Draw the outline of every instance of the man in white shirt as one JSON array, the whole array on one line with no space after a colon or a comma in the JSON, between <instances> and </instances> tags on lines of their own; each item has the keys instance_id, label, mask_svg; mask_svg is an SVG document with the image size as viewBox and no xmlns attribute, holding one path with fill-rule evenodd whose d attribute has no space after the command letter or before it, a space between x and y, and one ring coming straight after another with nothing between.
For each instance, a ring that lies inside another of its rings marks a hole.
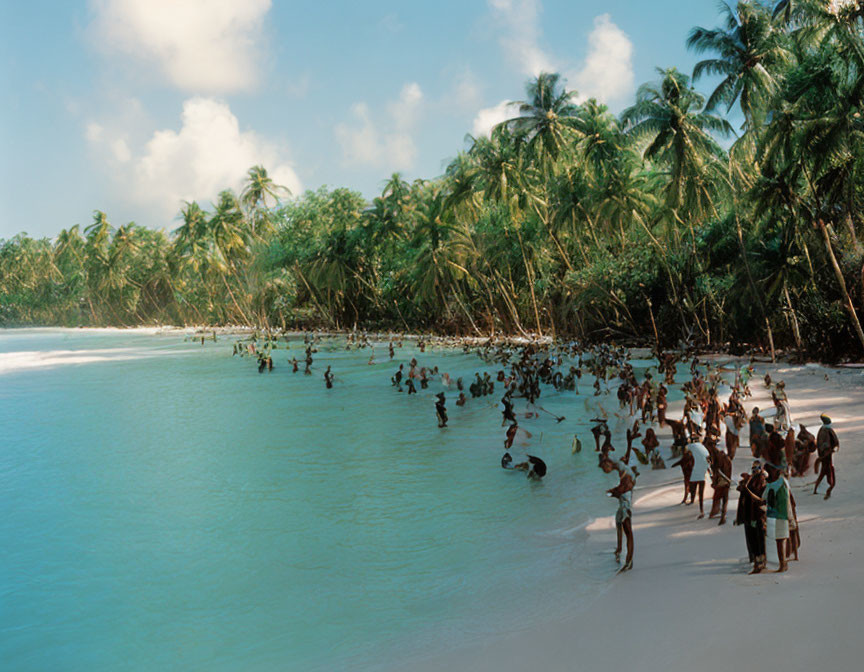
<instances>
[{"instance_id":1,"label":"man in white shirt","mask_svg":"<svg viewBox=\"0 0 864 672\"><path fill-rule=\"evenodd\" d=\"M700 513L696 519L700 519L704 517L704 499L705 481L710 469L710 464L709 453L707 449L702 443L698 442L698 434L691 437L691 441L686 448L693 454L694 464L690 480L690 486L691 500L698 491L699 507Z\"/></svg>"}]
</instances>

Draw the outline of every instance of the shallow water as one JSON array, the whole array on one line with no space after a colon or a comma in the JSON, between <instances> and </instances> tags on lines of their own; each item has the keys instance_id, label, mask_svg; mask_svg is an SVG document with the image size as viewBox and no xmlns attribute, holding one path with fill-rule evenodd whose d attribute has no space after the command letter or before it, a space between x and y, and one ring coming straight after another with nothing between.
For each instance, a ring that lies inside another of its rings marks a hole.
<instances>
[{"instance_id":1,"label":"shallow water","mask_svg":"<svg viewBox=\"0 0 864 672\"><path fill-rule=\"evenodd\" d=\"M436 348L422 355L407 343L389 363L384 346L376 349L382 364L368 366L369 351L348 352L336 341L321 343L311 377L290 373L289 357L302 358L302 343L275 352L275 371L259 375L252 359L231 358L231 338L196 345L179 335L67 330L0 330L0 485L5 509L0 521L0 659L9 670L300 670L377 669L487 635L525 627L532 620L571 610L600 591L612 569L609 558L586 553L582 527L592 516L613 514L615 506L602 495L615 479L599 473L587 430L586 395L543 393L542 406L568 419L559 425L549 416L524 423L534 436L513 453L517 460L527 450L548 462L549 476L540 484L499 468L503 432L497 394L456 407L454 394L448 392L449 429L438 430L432 401L440 382L410 398L389 386L392 371L412 357L466 379L483 364L474 356ZM338 378L334 389L326 390L321 375L331 363ZM571 455L572 432L579 431L587 450Z\"/></svg>"}]
</instances>

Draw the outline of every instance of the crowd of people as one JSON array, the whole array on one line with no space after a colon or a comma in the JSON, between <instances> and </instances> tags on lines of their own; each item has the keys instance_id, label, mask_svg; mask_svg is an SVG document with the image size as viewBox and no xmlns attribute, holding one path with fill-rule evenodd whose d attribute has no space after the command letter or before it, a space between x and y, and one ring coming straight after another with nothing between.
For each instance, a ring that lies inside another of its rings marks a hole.
<instances>
[{"instance_id":1,"label":"crowd of people","mask_svg":"<svg viewBox=\"0 0 864 672\"><path fill-rule=\"evenodd\" d=\"M739 493L733 524L743 528L752 574L765 571L768 539L776 540L779 572L788 571L788 557L797 561L800 544L796 503L788 479L804 477L812 467L818 474L813 493L826 480L825 500L831 496L835 486L834 454L840 446L829 417L825 414L816 436L801 423L796 433L784 381L773 382L767 373L762 380L770 394L771 406L766 412L754 405L748 416L743 403L752 396L753 363L736 366L707 363L685 352L655 352L652 366L635 367L627 350L607 345L585 346L577 342L464 341L420 338L415 345L419 354L399 363L389 381L396 392L412 396L434 384L444 389L432 395L438 428L448 428L447 393L456 393L456 407L500 393L499 409L504 427L502 469L524 471L530 481L541 481L549 471L543 458L529 453L533 434L520 424L520 418L533 423L548 415L558 423L567 420L539 405L544 392L579 394L583 377L594 380L582 396L592 419L591 433L599 467L605 474L617 474L618 481L606 494L617 500L615 557L619 564L626 544L626 555L619 571L632 570L634 550L632 497L639 471L635 461L654 470L666 469L665 450L683 474L683 504L698 506L697 519L705 518L706 482L712 484L709 518L726 525L731 490ZM465 354L475 353L486 369L476 371L465 392L464 378L440 371L437 365L419 362L430 345L461 346ZM255 357L260 373L273 370L272 350L290 347L288 334L255 333L234 343L234 355ZM376 365L375 348L382 336L353 331L346 336L345 349L372 349L368 364ZM749 470L735 478L733 464L746 426L752 460ZM305 375L312 375L312 365L323 335L304 333ZM405 339L386 337L388 360L394 360ZM683 401L680 417L670 417L669 404L670 389ZM327 389L333 388L336 378L330 364L322 375ZM614 436L627 442L622 458L615 459ZM512 454L518 436L525 458L516 460ZM577 433L573 438L572 453L581 452L582 443ZM669 430L668 445L664 450L659 433ZM297 358L290 359L294 374L300 370Z\"/></svg>"}]
</instances>

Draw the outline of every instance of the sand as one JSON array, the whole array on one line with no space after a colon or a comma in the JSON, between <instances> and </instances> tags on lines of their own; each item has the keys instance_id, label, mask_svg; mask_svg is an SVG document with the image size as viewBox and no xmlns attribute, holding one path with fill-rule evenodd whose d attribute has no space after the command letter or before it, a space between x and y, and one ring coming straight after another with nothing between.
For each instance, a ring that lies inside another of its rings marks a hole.
<instances>
[{"instance_id":1,"label":"sand","mask_svg":"<svg viewBox=\"0 0 864 672\"><path fill-rule=\"evenodd\" d=\"M555 622L527 624L523 631L503 634L467 648L446 652L411 666L413 670L534 671L611 670L661 671L750 669L796 671L823 668L842 670L861 669L864 652L864 626L860 615L864 600L864 464L860 447L864 441L864 373L860 370L758 364L751 386L755 396L744 403L748 413L753 406L772 407L761 378L768 370L774 380L785 379L794 421L805 423L815 435L821 411L830 413L842 447L835 458L837 486L830 501L810 494L815 475L792 479L802 539L799 562L790 562L790 572L779 574L771 572L750 576L743 530L733 525L738 492L730 493L729 520L722 528L709 518L711 485L706 486L706 519L697 520L697 506L679 506L683 490L680 468L652 471L643 466L634 497L635 569L616 576L613 555L615 502L609 501L610 517L591 522L588 546L590 562L609 562L609 588L596 599ZM746 426L734 466L735 477L748 470L751 461ZM666 457L671 438L667 430L659 433ZM669 417L680 418L681 404L670 405ZM608 487L618 481L613 473Z\"/></svg>"}]
</instances>

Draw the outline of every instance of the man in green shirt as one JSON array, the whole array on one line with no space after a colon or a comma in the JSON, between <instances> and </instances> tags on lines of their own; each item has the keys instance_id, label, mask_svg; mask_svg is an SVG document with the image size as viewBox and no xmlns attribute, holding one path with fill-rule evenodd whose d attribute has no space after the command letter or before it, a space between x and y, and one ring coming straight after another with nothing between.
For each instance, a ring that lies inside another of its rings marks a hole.
<instances>
[{"instance_id":1,"label":"man in green shirt","mask_svg":"<svg viewBox=\"0 0 864 672\"><path fill-rule=\"evenodd\" d=\"M768 475L768 481L763 496L767 506L767 520L774 520L774 537L776 542L779 565L777 572L785 572L788 568L786 557L786 543L789 538L789 519L791 515L790 490L788 482L782 477L781 468L777 465L766 463Z\"/></svg>"}]
</instances>

